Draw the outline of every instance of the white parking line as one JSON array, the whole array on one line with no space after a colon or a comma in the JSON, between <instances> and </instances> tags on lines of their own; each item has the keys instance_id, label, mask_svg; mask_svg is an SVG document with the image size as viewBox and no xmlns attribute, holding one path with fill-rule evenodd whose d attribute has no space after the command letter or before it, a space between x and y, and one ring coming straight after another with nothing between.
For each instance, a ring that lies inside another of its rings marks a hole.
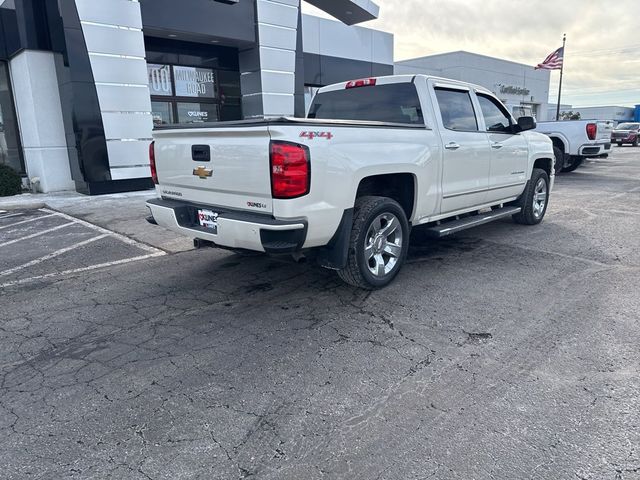
<instances>
[{"instance_id":1,"label":"white parking line","mask_svg":"<svg viewBox=\"0 0 640 480\"><path fill-rule=\"evenodd\" d=\"M81 220L66 214L44 208L39 211L56 215L60 217L71 221L101 233L103 234L107 234L129 245L135 246L138 248L151 253L158 253L165 254L165 252L161 250L139 242L125 236L106 229L83 220Z\"/></svg>"},{"instance_id":2,"label":"white parking line","mask_svg":"<svg viewBox=\"0 0 640 480\"><path fill-rule=\"evenodd\" d=\"M42 231L13 240L0 244L0 247L2 247L17 243L26 240L38 237L67 227L76 224L73 222L65 224L55 227Z\"/></svg>"},{"instance_id":3,"label":"white parking line","mask_svg":"<svg viewBox=\"0 0 640 480\"><path fill-rule=\"evenodd\" d=\"M47 214L49 215L45 215L18 222L8 225L0 226L0 230L5 229L24 224L33 222L38 220L55 216L55 214Z\"/></svg>"},{"instance_id":4,"label":"white parking line","mask_svg":"<svg viewBox=\"0 0 640 480\"><path fill-rule=\"evenodd\" d=\"M0 215L0 219L11 218L25 215L22 213L15 213L13 214Z\"/></svg>"},{"instance_id":5,"label":"white parking line","mask_svg":"<svg viewBox=\"0 0 640 480\"><path fill-rule=\"evenodd\" d=\"M97 236L65 248L61 249L39 258L31 261L22 265L9 269L0 272L0 276L6 276L17 272L24 269L37 265L41 263L59 256L63 254L81 247L109 236L108 234L104 234Z\"/></svg>"},{"instance_id":6,"label":"white parking line","mask_svg":"<svg viewBox=\"0 0 640 480\"><path fill-rule=\"evenodd\" d=\"M74 269L46 274L0 284L0 288L3 288L23 284L45 279L53 278L66 275L85 272L108 267L126 264L151 258L166 255L166 253L162 251L158 251L158 252L136 257L115 261Z\"/></svg>"},{"instance_id":7,"label":"white parking line","mask_svg":"<svg viewBox=\"0 0 640 480\"><path fill-rule=\"evenodd\" d=\"M56 216L69 221L68 223L0 244L1 247L38 237L57 230L78 224L99 233L100 235L54 252L16 267L0 272L0 277L4 277L33 266L47 261L83 246L107 237L111 237L145 252L146 254L124 259L92 265L85 267L50 273L12 281L0 284L0 288L23 284L41 280L100 269L134 262L166 255L164 251L136 241L125 236L76 218L69 215L44 208L38 210L47 215L1 227L5 228L30 222L43 218ZM8 216L0 216L0 218L8 218ZM20 213L11 216L24 215Z\"/></svg>"}]
</instances>

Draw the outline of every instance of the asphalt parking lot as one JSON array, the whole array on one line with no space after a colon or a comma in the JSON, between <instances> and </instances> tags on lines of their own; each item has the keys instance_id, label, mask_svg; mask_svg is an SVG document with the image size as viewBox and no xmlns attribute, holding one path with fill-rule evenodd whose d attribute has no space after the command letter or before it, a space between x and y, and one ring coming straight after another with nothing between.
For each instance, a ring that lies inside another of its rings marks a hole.
<instances>
[{"instance_id":1,"label":"asphalt parking lot","mask_svg":"<svg viewBox=\"0 0 640 480\"><path fill-rule=\"evenodd\" d=\"M23 284L28 284L38 281L105 268L164 255L163 251L109 231L63 213L42 208L32 210L0 211L0 288Z\"/></svg>"},{"instance_id":2,"label":"asphalt parking lot","mask_svg":"<svg viewBox=\"0 0 640 480\"><path fill-rule=\"evenodd\" d=\"M303 479L640 479L640 149L615 147L610 158L589 161L575 172L558 178L546 220L537 227L524 227L505 221L470 230L448 240L414 245L406 268L388 289L371 293L344 286L331 271L259 257L244 257L212 249L170 254L50 210L0 213L0 470L2 478Z\"/></svg>"}]
</instances>

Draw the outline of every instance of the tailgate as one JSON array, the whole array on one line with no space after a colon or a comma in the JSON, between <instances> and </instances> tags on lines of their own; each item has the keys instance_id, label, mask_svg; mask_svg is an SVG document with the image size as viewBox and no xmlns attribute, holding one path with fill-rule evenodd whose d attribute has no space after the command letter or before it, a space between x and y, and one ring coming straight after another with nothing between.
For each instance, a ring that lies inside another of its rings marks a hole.
<instances>
[{"instance_id":1,"label":"tailgate","mask_svg":"<svg viewBox=\"0 0 640 480\"><path fill-rule=\"evenodd\" d=\"M610 142L613 129L610 123L604 122L597 122L597 141L606 140Z\"/></svg>"},{"instance_id":2,"label":"tailgate","mask_svg":"<svg viewBox=\"0 0 640 480\"><path fill-rule=\"evenodd\" d=\"M155 156L161 195L165 197L199 204L212 205L264 213L272 213L272 206L269 151L270 136L267 124L257 126L217 128L186 128L159 130L154 132L155 148Z\"/></svg>"}]
</instances>

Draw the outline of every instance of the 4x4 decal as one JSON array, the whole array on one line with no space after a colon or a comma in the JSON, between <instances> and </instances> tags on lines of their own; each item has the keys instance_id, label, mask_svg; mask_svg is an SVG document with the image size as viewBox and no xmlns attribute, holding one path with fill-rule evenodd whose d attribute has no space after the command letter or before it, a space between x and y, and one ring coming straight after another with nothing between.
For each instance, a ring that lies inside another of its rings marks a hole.
<instances>
[{"instance_id":1,"label":"4x4 decal","mask_svg":"<svg viewBox=\"0 0 640 480\"><path fill-rule=\"evenodd\" d=\"M335 136L329 131L319 131L315 132L309 131L304 131L300 133L300 138L306 138L310 140L312 140L315 138L323 138L329 140L330 140Z\"/></svg>"}]
</instances>

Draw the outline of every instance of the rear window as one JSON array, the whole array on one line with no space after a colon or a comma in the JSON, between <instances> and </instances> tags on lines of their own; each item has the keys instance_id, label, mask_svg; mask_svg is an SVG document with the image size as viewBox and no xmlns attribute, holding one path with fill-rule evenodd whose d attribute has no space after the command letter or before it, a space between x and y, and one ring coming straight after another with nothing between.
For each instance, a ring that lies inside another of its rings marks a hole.
<instances>
[{"instance_id":1,"label":"rear window","mask_svg":"<svg viewBox=\"0 0 640 480\"><path fill-rule=\"evenodd\" d=\"M319 93L314 99L307 118L345 120L374 121L395 123L425 125L415 84L409 83L395 83L385 85L369 86Z\"/></svg>"}]
</instances>

